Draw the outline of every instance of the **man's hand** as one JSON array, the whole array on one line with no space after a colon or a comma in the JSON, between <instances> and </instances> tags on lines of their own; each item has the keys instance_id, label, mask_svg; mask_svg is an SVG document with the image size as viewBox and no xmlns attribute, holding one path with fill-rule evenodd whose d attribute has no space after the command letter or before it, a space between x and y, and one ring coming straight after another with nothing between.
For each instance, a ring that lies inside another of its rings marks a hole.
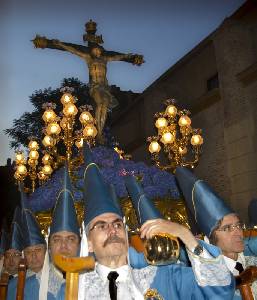
<instances>
[{"instance_id":1,"label":"man's hand","mask_svg":"<svg viewBox=\"0 0 257 300\"><path fill-rule=\"evenodd\" d=\"M198 244L197 240L195 238L189 229L184 226L180 224L176 223L163 219L156 219L154 220L150 220L146 222L141 226L140 230L141 234L141 238L145 238L148 239L152 237L154 235L160 233L165 233L180 238L182 242L186 245L187 248L191 250L195 248Z\"/></svg>"}]
</instances>

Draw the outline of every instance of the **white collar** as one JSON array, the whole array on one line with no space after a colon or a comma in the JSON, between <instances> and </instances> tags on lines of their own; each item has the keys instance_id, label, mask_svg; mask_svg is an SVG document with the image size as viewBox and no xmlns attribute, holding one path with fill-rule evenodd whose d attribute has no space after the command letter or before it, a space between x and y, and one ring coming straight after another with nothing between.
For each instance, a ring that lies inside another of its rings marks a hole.
<instances>
[{"instance_id":1,"label":"white collar","mask_svg":"<svg viewBox=\"0 0 257 300\"><path fill-rule=\"evenodd\" d=\"M234 260L224 255L223 254L225 262L227 266L230 271L230 272L234 273L236 264L238 262L242 264L243 268L245 268L246 267L245 258L243 253L239 253L238 256L237 260Z\"/></svg>"},{"instance_id":2,"label":"white collar","mask_svg":"<svg viewBox=\"0 0 257 300\"><path fill-rule=\"evenodd\" d=\"M106 280L107 282L107 277L110 271L116 271L119 275L116 281L119 282L124 282L128 280L131 276L130 277L131 272L130 268L128 265L124 265L118 268L114 269L108 267L100 264L98 263L96 263L96 271L105 284Z\"/></svg>"}]
</instances>

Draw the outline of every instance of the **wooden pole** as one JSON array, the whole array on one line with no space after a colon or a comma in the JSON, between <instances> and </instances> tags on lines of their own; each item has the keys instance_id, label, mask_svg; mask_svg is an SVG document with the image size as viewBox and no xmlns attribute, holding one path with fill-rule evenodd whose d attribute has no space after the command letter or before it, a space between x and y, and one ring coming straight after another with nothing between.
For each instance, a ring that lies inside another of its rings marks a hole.
<instances>
[{"instance_id":1,"label":"wooden pole","mask_svg":"<svg viewBox=\"0 0 257 300\"><path fill-rule=\"evenodd\" d=\"M26 276L26 267L25 260L23 257L20 261L18 269L18 278L17 285L16 296L16 300L23 300L24 296L24 291Z\"/></svg>"},{"instance_id":2,"label":"wooden pole","mask_svg":"<svg viewBox=\"0 0 257 300\"><path fill-rule=\"evenodd\" d=\"M93 270L95 265L95 261L93 257L68 257L60 255L55 255L53 258L54 264L63 271L66 272L66 281L65 300L74 300L78 299L78 293L79 273L81 272L90 271L88 270Z\"/></svg>"},{"instance_id":3,"label":"wooden pole","mask_svg":"<svg viewBox=\"0 0 257 300\"><path fill-rule=\"evenodd\" d=\"M9 274L5 272L3 272L1 276L0 283L0 299L2 300L6 300L8 287L9 278Z\"/></svg>"},{"instance_id":4,"label":"wooden pole","mask_svg":"<svg viewBox=\"0 0 257 300\"><path fill-rule=\"evenodd\" d=\"M254 300L254 297L251 288L252 283L257 279L257 267L255 266L251 266L247 268L240 274L240 275L236 277L237 287L239 289L243 300Z\"/></svg>"},{"instance_id":5,"label":"wooden pole","mask_svg":"<svg viewBox=\"0 0 257 300\"><path fill-rule=\"evenodd\" d=\"M241 285L239 288L241 295L243 300L254 300L253 294L251 289L251 285L247 284L245 285Z\"/></svg>"}]
</instances>

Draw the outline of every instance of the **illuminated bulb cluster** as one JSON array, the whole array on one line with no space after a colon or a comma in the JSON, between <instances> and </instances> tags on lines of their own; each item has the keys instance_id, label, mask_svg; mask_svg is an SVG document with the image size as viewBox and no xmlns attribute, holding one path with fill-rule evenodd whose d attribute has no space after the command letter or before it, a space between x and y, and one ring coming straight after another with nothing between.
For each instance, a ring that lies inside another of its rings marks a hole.
<instances>
[{"instance_id":1,"label":"illuminated bulb cluster","mask_svg":"<svg viewBox=\"0 0 257 300\"><path fill-rule=\"evenodd\" d=\"M201 135L201 129L192 129L191 126L192 121L189 116L189 111L185 110L180 110L174 105L175 101L172 99L166 101L166 108L164 112L158 113L156 115L157 118L155 122L155 126L158 131L158 136L149 137L148 140L150 143L148 148L153 158L158 166L160 166L159 157L158 155L162 148L161 144L163 144L164 152L168 154L168 160L174 159L173 165L184 164L185 157L190 150L196 158L195 161L199 160L200 147L203 143L203 139Z\"/></svg>"},{"instance_id":2,"label":"illuminated bulb cluster","mask_svg":"<svg viewBox=\"0 0 257 300\"><path fill-rule=\"evenodd\" d=\"M16 153L15 161L16 165L16 170L14 175L15 179L19 181L23 181L27 174L26 161L25 156L24 158L24 153L21 151L19 151L17 152Z\"/></svg>"}]
</instances>

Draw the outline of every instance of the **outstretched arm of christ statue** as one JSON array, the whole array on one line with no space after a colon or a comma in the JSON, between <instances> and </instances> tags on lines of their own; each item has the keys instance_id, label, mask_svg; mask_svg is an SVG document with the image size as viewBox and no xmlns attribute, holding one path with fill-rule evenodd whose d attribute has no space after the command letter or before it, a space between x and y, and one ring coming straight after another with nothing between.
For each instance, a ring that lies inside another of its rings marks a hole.
<instances>
[{"instance_id":1,"label":"outstretched arm of christ statue","mask_svg":"<svg viewBox=\"0 0 257 300\"><path fill-rule=\"evenodd\" d=\"M67 51L73 54L81 57L87 60L87 62L91 55L90 52L90 48L85 46L70 43L62 42L56 39L47 39L46 37L42 37L38 35L37 34L35 38L33 41L35 48L43 48L41 49L47 48L60 50ZM104 59L108 62L109 61L123 61L134 64L139 66L143 63L144 63L143 55L133 54L130 53L126 54L113 51L107 51L105 50L103 54Z\"/></svg>"},{"instance_id":2,"label":"outstretched arm of christ statue","mask_svg":"<svg viewBox=\"0 0 257 300\"><path fill-rule=\"evenodd\" d=\"M35 48L39 48L43 49L47 48L51 49L55 49L64 51L68 51L74 54L81 56L82 52L84 55L84 56L88 55L89 57L89 48L85 46L71 43L61 42L59 40L53 39L47 39L46 37L42 37L38 35L36 35L36 37L32 41L35 47Z\"/></svg>"},{"instance_id":3,"label":"outstretched arm of christ statue","mask_svg":"<svg viewBox=\"0 0 257 300\"><path fill-rule=\"evenodd\" d=\"M105 51L105 56L108 62L109 61L123 61L134 64L139 66L143 63L145 62L143 58L143 55L133 54L131 53L125 54L112 51Z\"/></svg>"}]
</instances>

